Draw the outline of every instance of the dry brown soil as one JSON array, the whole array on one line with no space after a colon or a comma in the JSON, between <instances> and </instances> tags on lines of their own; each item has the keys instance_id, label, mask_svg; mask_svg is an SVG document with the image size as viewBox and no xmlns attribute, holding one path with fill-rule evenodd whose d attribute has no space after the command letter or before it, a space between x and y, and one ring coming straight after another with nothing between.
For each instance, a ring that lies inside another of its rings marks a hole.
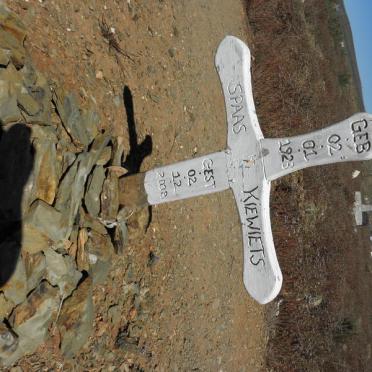
<instances>
[{"instance_id":1,"label":"dry brown soil","mask_svg":"<svg viewBox=\"0 0 372 372\"><path fill-rule=\"evenodd\" d=\"M129 152L127 117L122 98L124 85L129 88L133 97L135 119L139 143L148 135L152 135L153 153L143 161L141 170L145 171L153 167L220 150L225 147L227 130L223 98L214 64L214 54L219 43L226 34L236 35L249 44L251 36L247 23L243 1L153 0L39 0L9 0L8 4L18 14L28 27L27 47L37 68L69 90L79 95L82 103L92 101L101 115L103 126L124 137ZM128 368L165 371L262 371L266 340L263 309L248 296L242 283L242 245L240 225L232 194L227 192L152 208L152 223L145 233L132 228L130 242L123 255L114 265L110 280L95 291L97 315L94 334L76 361L64 361L50 342L35 355L24 359L20 364L31 371L53 366L57 370L124 370ZM135 348L130 342L119 347L115 342L117 335L129 324L137 339ZM125 300L131 285L139 286L141 306L133 306ZM102 35L100 24L109 28L120 46L120 50L111 47ZM116 303L120 308L120 316L112 326L108 324L107 309ZM149 266L150 252L160 259Z\"/></svg>"}]
</instances>

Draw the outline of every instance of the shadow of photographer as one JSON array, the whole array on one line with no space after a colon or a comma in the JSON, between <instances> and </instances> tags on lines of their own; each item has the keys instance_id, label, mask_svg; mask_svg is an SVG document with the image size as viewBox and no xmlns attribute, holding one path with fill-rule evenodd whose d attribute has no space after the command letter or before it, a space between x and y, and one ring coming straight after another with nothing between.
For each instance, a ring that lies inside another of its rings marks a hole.
<instances>
[{"instance_id":1,"label":"shadow of photographer","mask_svg":"<svg viewBox=\"0 0 372 372\"><path fill-rule=\"evenodd\" d=\"M9 280L15 269L21 249L22 239L22 199L24 187L30 175L33 168L34 156L34 150L31 141L31 130L25 124L14 124L5 131L0 125L0 214L0 289Z\"/></svg>"}]
</instances>

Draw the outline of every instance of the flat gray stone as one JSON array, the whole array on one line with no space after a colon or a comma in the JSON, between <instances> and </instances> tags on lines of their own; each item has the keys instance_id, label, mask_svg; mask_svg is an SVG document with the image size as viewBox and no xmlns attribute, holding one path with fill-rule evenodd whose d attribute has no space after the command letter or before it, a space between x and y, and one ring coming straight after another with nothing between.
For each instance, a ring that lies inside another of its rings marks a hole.
<instances>
[{"instance_id":1,"label":"flat gray stone","mask_svg":"<svg viewBox=\"0 0 372 372\"><path fill-rule=\"evenodd\" d=\"M29 88L33 87L36 83L38 77L38 73L32 64L29 61L25 63L25 64L19 72L21 73L23 84L25 87Z\"/></svg>"},{"instance_id":2,"label":"flat gray stone","mask_svg":"<svg viewBox=\"0 0 372 372\"><path fill-rule=\"evenodd\" d=\"M6 298L4 294L2 293L0 293L0 322L1 322L10 315L11 312L15 305L13 302Z\"/></svg>"},{"instance_id":3,"label":"flat gray stone","mask_svg":"<svg viewBox=\"0 0 372 372\"><path fill-rule=\"evenodd\" d=\"M105 171L102 165L97 165L88 180L88 185L84 200L86 208L90 215L94 216L98 216L101 208L101 204L100 197L102 191L103 185L105 178Z\"/></svg>"},{"instance_id":4,"label":"flat gray stone","mask_svg":"<svg viewBox=\"0 0 372 372\"><path fill-rule=\"evenodd\" d=\"M40 284L38 288L31 293L27 300L16 308L12 314L10 321L14 331L18 336L19 340L17 349L6 361L6 365L10 365L24 355L32 353L38 348L40 344L46 340L48 333L48 328L52 321L55 317L59 302L58 290L45 281Z\"/></svg>"},{"instance_id":5,"label":"flat gray stone","mask_svg":"<svg viewBox=\"0 0 372 372\"><path fill-rule=\"evenodd\" d=\"M123 159L124 155L124 138L120 136L113 138L112 160L111 163L114 166L122 166Z\"/></svg>"},{"instance_id":6,"label":"flat gray stone","mask_svg":"<svg viewBox=\"0 0 372 372\"><path fill-rule=\"evenodd\" d=\"M89 235L90 235L85 247L85 249L88 254L89 259L90 263L89 273L93 279L93 284L102 284L106 280L109 270L111 266L112 258L113 253L114 255L114 248L108 235L101 235L95 232L96 231L91 231Z\"/></svg>"},{"instance_id":7,"label":"flat gray stone","mask_svg":"<svg viewBox=\"0 0 372 372\"><path fill-rule=\"evenodd\" d=\"M73 163L68 169L63 178L58 188L58 190L55 204L55 208L60 211L65 211L63 212L68 213L68 209L67 207L70 202L71 194L72 187L74 186L77 172L78 168L79 161L77 158Z\"/></svg>"},{"instance_id":8,"label":"flat gray stone","mask_svg":"<svg viewBox=\"0 0 372 372\"><path fill-rule=\"evenodd\" d=\"M75 95L71 94L67 94L61 89L55 89L53 96L53 100L64 126L74 142L85 147L87 147L99 133L98 129L99 117L96 112L82 110L80 109Z\"/></svg>"},{"instance_id":9,"label":"flat gray stone","mask_svg":"<svg viewBox=\"0 0 372 372\"><path fill-rule=\"evenodd\" d=\"M34 116L38 114L41 110L42 108L40 104L31 96L25 87L22 87L18 93L17 96L17 101L19 106L24 112L30 116Z\"/></svg>"},{"instance_id":10,"label":"flat gray stone","mask_svg":"<svg viewBox=\"0 0 372 372\"><path fill-rule=\"evenodd\" d=\"M32 171L23 190L22 201L22 214L24 217L33 201L39 198L50 204L53 203L59 179L62 174L62 165L59 158L60 154L56 150L56 145L58 141L56 129L50 126L42 126L34 123L31 127L31 137L30 141L34 144L35 153L34 154L34 162Z\"/></svg>"},{"instance_id":11,"label":"flat gray stone","mask_svg":"<svg viewBox=\"0 0 372 372\"><path fill-rule=\"evenodd\" d=\"M48 81L43 74L38 71L35 71L35 76L31 76L31 72L27 72L23 73L23 68L21 72L23 79L23 87L18 96L19 105L24 109L22 114L26 122L30 124L37 124L46 126L53 125L52 114L54 107L52 103L52 92ZM20 95L24 92L25 87L30 98L26 98ZM31 83L35 78L36 78L36 82Z\"/></svg>"},{"instance_id":12,"label":"flat gray stone","mask_svg":"<svg viewBox=\"0 0 372 372\"><path fill-rule=\"evenodd\" d=\"M34 170L34 178L35 198L40 199L51 205L53 204L57 192L57 188L59 183L59 179L61 175L61 170L59 166L59 162L57 160L56 144L54 142L45 140L41 141L36 139L33 144L35 149Z\"/></svg>"},{"instance_id":13,"label":"flat gray stone","mask_svg":"<svg viewBox=\"0 0 372 372\"><path fill-rule=\"evenodd\" d=\"M112 149L111 146L106 146L102 152L97 162L97 165L105 165L110 161L112 153Z\"/></svg>"},{"instance_id":14,"label":"flat gray stone","mask_svg":"<svg viewBox=\"0 0 372 372\"><path fill-rule=\"evenodd\" d=\"M1 80L0 76L0 118L1 124L7 124L19 122L22 120L22 116L17 104L17 100L16 93L12 85L9 81Z\"/></svg>"},{"instance_id":15,"label":"flat gray stone","mask_svg":"<svg viewBox=\"0 0 372 372\"><path fill-rule=\"evenodd\" d=\"M107 235L107 231L106 228L98 218L94 217L90 214L85 213L83 209L84 208L80 208L79 217L79 223L81 228L86 228L90 230L93 230L98 233L102 235Z\"/></svg>"},{"instance_id":16,"label":"flat gray stone","mask_svg":"<svg viewBox=\"0 0 372 372\"><path fill-rule=\"evenodd\" d=\"M17 98L18 94L22 89L22 77L20 73L16 69L13 64L9 64L6 69L0 69L0 119L4 125L21 121L23 118L20 111L18 107L18 103Z\"/></svg>"},{"instance_id":17,"label":"flat gray stone","mask_svg":"<svg viewBox=\"0 0 372 372\"><path fill-rule=\"evenodd\" d=\"M84 280L68 299L64 301L58 321L58 326L61 336L61 350L64 356L70 358L74 356L87 341L93 329L93 317L92 282L89 277Z\"/></svg>"},{"instance_id":18,"label":"flat gray stone","mask_svg":"<svg viewBox=\"0 0 372 372\"><path fill-rule=\"evenodd\" d=\"M6 49L0 48L0 65L5 67L9 64L11 55L11 51Z\"/></svg>"},{"instance_id":19,"label":"flat gray stone","mask_svg":"<svg viewBox=\"0 0 372 372\"><path fill-rule=\"evenodd\" d=\"M75 167L75 163L77 168L75 174L75 169L73 170L74 174L74 178L68 174L69 180L65 177L61 185L61 195L58 195L56 203L56 208L62 211L67 229L65 236L66 239L69 236L83 198L87 179L103 150L111 138L104 134L97 136L93 142L89 151L90 152L84 152L79 154L74 164L72 167Z\"/></svg>"},{"instance_id":20,"label":"flat gray stone","mask_svg":"<svg viewBox=\"0 0 372 372\"><path fill-rule=\"evenodd\" d=\"M28 292L29 292L37 287L46 275L46 260L45 255L41 252L33 254L24 254L24 261L26 273L27 281L27 288Z\"/></svg>"},{"instance_id":21,"label":"flat gray stone","mask_svg":"<svg viewBox=\"0 0 372 372\"><path fill-rule=\"evenodd\" d=\"M28 213L25 218L24 222L32 226L54 241L56 242L62 240L66 238L68 228L65 223L64 216L57 210L45 202L41 200L36 200L32 205Z\"/></svg>"},{"instance_id":22,"label":"flat gray stone","mask_svg":"<svg viewBox=\"0 0 372 372\"><path fill-rule=\"evenodd\" d=\"M44 141L50 142L56 144L58 143L59 139L57 136L57 131L55 127L41 125L39 124L33 124L31 127L31 137L33 140L37 140L41 142Z\"/></svg>"},{"instance_id":23,"label":"flat gray stone","mask_svg":"<svg viewBox=\"0 0 372 372\"><path fill-rule=\"evenodd\" d=\"M44 251L46 262L46 277L49 282L54 286L58 286L62 297L67 298L72 292L76 287L82 275L77 269L76 271L76 265L74 260L71 256L67 255L63 255L56 252L52 249L48 249Z\"/></svg>"},{"instance_id":24,"label":"flat gray stone","mask_svg":"<svg viewBox=\"0 0 372 372\"><path fill-rule=\"evenodd\" d=\"M18 349L19 344L17 335L9 328L2 322L0 322L0 360L2 361L3 365L8 366L14 362L18 357L22 355L22 352L19 352ZM16 356L16 358L13 357Z\"/></svg>"},{"instance_id":25,"label":"flat gray stone","mask_svg":"<svg viewBox=\"0 0 372 372\"><path fill-rule=\"evenodd\" d=\"M11 59L14 64L19 68L23 66L26 56L26 51L23 44L26 36L26 28L17 16L12 12L9 9L2 1L0 4L0 23L2 26L0 30L0 48L11 51Z\"/></svg>"},{"instance_id":26,"label":"flat gray stone","mask_svg":"<svg viewBox=\"0 0 372 372\"><path fill-rule=\"evenodd\" d=\"M123 254L126 246L127 246L128 242L128 230L126 220L128 215L127 211L123 208L119 212L117 216L117 225L115 229L114 238L114 242L115 252L118 254Z\"/></svg>"},{"instance_id":27,"label":"flat gray stone","mask_svg":"<svg viewBox=\"0 0 372 372\"><path fill-rule=\"evenodd\" d=\"M21 256L19 256L14 272L10 278L0 289L8 300L12 301L16 306L25 300L28 292L27 287L27 279L26 275L25 266ZM14 248L16 249L16 245Z\"/></svg>"},{"instance_id":28,"label":"flat gray stone","mask_svg":"<svg viewBox=\"0 0 372 372\"><path fill-rule=\"evenodd\" d=\"M103 184L103 187L101 195L101 218L105 220L115 220L118 212L119 206L119 183L118 178L115 172L109 170L108 175Z\"/></svg>"},{"instance_id":29,"label":"flat gray stone","mask_svg":"<svg viewBox=\"0 0 372 372\"><path fill-rule=\"evenodd\" d=\"M76 154L72 152L68 151L65 151L65 149L61 148L59 149L62 154L62 174L64 174L67 170L74 162L76 159Z\"/></svg>"},{"instance_id":30,"label":"flat gray stone","mask_svg":"<svg viewBox=\"0 0 372 372\"><path fill-rule=\"evenodd\" d=\"M30 254L34 254L42 251L46 249L52 245L53 241L44 233L34 226L27 223L23 223L22 228L22 252Z\"/></svg>"}]
</instances>

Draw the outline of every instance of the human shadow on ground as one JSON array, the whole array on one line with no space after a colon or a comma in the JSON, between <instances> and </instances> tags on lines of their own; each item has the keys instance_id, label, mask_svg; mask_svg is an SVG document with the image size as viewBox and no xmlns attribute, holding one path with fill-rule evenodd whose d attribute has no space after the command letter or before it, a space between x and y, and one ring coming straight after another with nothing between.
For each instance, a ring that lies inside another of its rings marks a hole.
<instances>
[{"instance_id":1,"label":"human shadow on ground","mask_svg":"<svg viewBox=\"0 0 372 372\"><path fill-rule=\"evenodd\" d=\"M29 177L33 167L34 157L34 149L30 139L31 135L31 131L25 124L16 124L11 126L8 130L3 130L0 123L0 292L2 286L6 283L14 272L21 249L22 237L22 199L24 187Z\"/></svg>"},{"instance_id":2,"label":"human shadow on ground","mask_svg":"<svg viewBox=\"0 0 372 372\"><path fill-rule=\"evenodd\" d=\"M141 165L144 159L152 153L152 139L150 135L146 135L143 141L139 145L138 140L134 115L134 110L133 99L132 94L128 86L125 86L123 90L123 97L124 105L127 115L127 120L129 137L129 141L130 149L128 154L123 164L123 165L128 171L128 175L137 174L140 170Z\"/></svg>"}]
</instances>

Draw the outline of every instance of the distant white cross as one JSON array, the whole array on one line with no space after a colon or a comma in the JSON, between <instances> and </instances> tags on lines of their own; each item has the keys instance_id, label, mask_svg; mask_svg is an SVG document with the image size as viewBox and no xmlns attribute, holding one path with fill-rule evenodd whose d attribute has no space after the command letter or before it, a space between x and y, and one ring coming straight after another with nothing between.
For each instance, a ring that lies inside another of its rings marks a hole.
<instances>
[{"instance_id":1,"label":"distant white cross","mask_svg":"<svg viewBox=\"0 0 372 372\"><path fill-rule=\"evenodd\" d=\"M262 304L268 303L276 297L282 287L282 275L277 259L271 229L269 204L270 184L272 180L306 167L353 160L366 160L371 158L372 115L364 113L357 114L346 120L323 129L300 136L271 139L264 138L257 119L252 93L250 67L250 50L241 40L228 35L220 44L215 59L215 63L222 85L225 101L228 126L227 149L222 151L151 170L146 173L144 184L149 204L153 205L216 192L232 188L238 208L243 232L244 256L244 267L243 278L246 289L255 300Z\"/></svg>"},{"instance_id":2,"label":"distant white cross","mask_svg":"<svg viewBox=\"0 0 372 372\"><path fill-rule=\"evenodd\" d=\"M370 212L372 212L372 205L368 204L364 204L362 203L362 199L361 192L355 192L354 210L354 214L355 220L357 226L360 226L364 224L364 219L365 213Z\"/></svg>"}]
</instances>

